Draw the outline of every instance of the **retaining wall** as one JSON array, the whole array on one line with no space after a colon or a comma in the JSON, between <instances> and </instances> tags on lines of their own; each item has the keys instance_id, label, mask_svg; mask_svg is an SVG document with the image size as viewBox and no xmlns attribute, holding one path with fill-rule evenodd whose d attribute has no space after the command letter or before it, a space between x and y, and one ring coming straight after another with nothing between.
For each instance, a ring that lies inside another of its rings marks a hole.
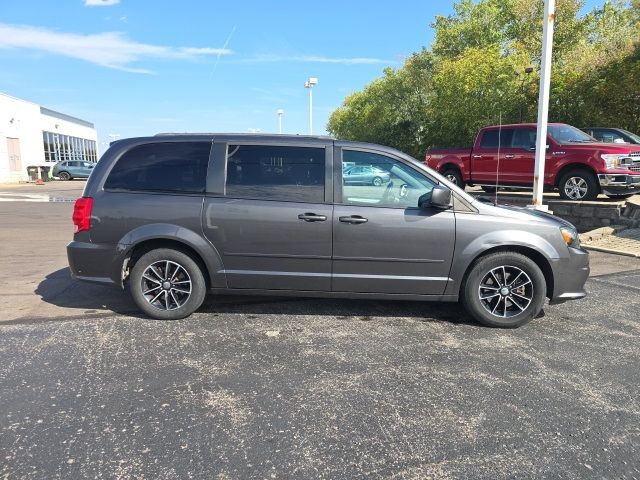
<instances>
[{"instance_id":1,"label":"retaining wall","mask_svg":"<svg viewBox=\"0 0 640 480\"><path fill-rule=\"evenodd\" d=\"M619 225L629 228L635 228L640 227L640 195L636 195L626 200L616 201L577 201L555 200L544 200L544 204L548 205L549 209L553 214L570 222L582 233L598 228ZM525 206L531 202L530 197L498 195L498 203ZM480 196L489 197L485 194Z\"/></svg>"}]
</instances>

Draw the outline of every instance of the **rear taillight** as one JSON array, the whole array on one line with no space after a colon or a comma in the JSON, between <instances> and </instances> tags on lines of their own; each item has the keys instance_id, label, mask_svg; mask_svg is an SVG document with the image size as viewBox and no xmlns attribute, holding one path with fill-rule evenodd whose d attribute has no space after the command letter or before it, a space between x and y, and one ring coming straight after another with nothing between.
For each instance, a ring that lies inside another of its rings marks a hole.
<instances>
[{"instance_id":1,"label":"rear taillight","mask_svg":"<svg viewBox=\"0 0 640 480\"><path fill-rule=\"evenodd\" d=\"M91 214L93 203L93 198L89 197L81 197L76 200L72 217L73 222L75 226L75 233L91 229L90 228L91 220Z\"/></svg>"}]
</instances>

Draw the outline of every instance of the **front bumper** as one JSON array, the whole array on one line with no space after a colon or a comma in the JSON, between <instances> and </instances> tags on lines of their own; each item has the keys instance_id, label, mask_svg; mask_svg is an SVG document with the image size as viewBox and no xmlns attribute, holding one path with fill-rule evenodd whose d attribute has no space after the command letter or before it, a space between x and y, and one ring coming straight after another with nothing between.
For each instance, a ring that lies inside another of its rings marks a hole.
<instances>
[{"instance_id":1,"label":"front bumper","mask_svg":"<svg viewBox=\"0 0 640 480\"><path fill-rule=\"evenodd\" d=\"M589 276L590 271L589 262L589 255L587 251L581 248L577 248L569 247L569 256L564 258L554 259L550 262L553 274L554 283L553 292L550 299L550 304L562 303L568 300L580 299L586 296L586 292L584 286Z\"/></svg>"},{"instance_id":2,"label":"front bumper","mask_svg":"<svg viewBox=\"0 0 640 480\"><path fill-rule=\"evenodd\" d=\"M602 192L609 195L623 195L636 193L640 193L640 175L636 175L625 173L607 173L605 174L598 174L598 178Z\"/></svg>"}]
</instances>

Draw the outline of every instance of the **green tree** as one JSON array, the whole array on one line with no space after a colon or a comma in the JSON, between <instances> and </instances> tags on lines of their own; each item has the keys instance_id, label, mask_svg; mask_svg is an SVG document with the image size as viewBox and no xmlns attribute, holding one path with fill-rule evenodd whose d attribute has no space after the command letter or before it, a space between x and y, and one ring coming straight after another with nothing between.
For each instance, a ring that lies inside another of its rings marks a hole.
<instances>
[{"instance_id":1,"label":"green tree","mask_svg":"<svg viewBox=\"0 0 640 480\"><path fill-rule=\"evenodd\" d=\"M395 70L389 68L385 69L383 77L375 80L362 91L347 96L342 105L330 117L327 130L339 138L376 142L400 148L413 155L423 155L424 136L428 130L431 120L428 114L432 90L430 86L432 82L433 60L430 52L424 50L410 56L402 68Z\"/></svg>"},{"instance_id":2,"label":"green tree","mask_svg":"<svg viewBox=\"0 0 640 480\"><path fill-rule=\"evenodd\" d=\"M460 0L454 4L454 15L437 17L432 24L435 31L435 39L431 50L424 49L408 58L400 69L385 69L383 77L375 80L361 91L351 94L330 117L327 130L337 137L389 144L421 158L428 146L469 145L479 127L498 122L500 117L504 123L536 119L543 12L543 2L527 0ZM584 0L557 0L550 99L550 120L578 125L597 124L639 130L638 93L640 89L638 69L638 53L640 38L640 0L612 0L584 15L580 14ZM530 75L515 75L526 66L532 66L535 72Z\"/></svg>"}]
</instances>

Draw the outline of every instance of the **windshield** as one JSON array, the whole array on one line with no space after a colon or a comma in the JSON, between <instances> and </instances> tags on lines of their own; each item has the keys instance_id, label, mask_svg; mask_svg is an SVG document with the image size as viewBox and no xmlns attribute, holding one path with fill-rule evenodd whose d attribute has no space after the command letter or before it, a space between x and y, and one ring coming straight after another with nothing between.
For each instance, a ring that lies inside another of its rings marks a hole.
<instances>
[{"instance_id":1,"label":"windshield","mask_svg":"<svg viewBox=\"0 0 640 480\"><path fill-rule=\"evenodd\" d=\"M640 144L640 136L637 135L629 131L622 129L620 130L635 141L635 142Z\"/></svg>"},{"instance_id":2,"label":"windshield","mask_svg":"<svg viewBox=\"0 0 640 480\"><path fill-rule=\"evenodd\" d=\"M596 142L597 140L578 129L569 125L548 125L548 133L556 142L561 144L566 143L585 143Z\"/></svg>"}]
</instances>

